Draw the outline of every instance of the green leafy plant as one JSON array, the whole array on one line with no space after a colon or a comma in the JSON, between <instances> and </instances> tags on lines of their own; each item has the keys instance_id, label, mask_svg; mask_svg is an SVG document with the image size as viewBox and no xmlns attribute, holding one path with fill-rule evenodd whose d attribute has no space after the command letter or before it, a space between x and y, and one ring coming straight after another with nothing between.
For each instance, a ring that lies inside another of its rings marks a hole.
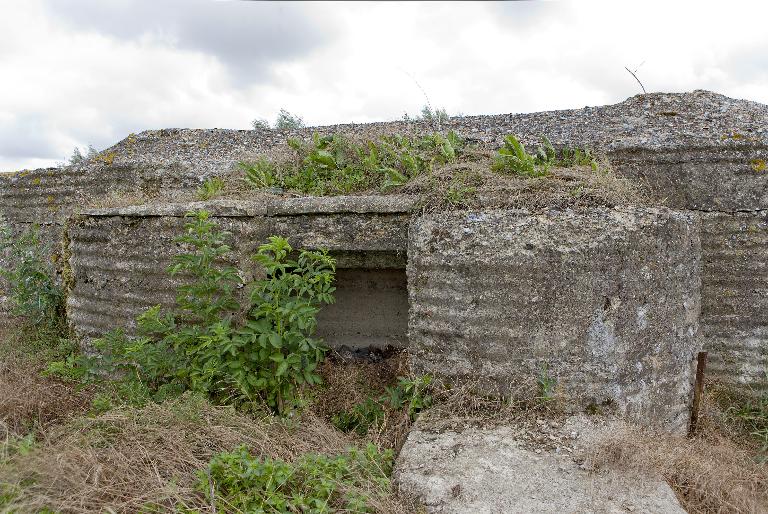
<instances>
[{"instance_id":1,"label":"green leafy plant","mask_svg":"<svg viewBox=\"0 0 768 514\"><path fill-rule=\"evenodd\" d=\"M185 226L185 234L175 239L190 251L174 257L169 274L183 276L187 280L178 288L175 313L162 313L160 306L150 308L137 318L138 337L128 337L120 330L113 331L92 343L97 352L92 356L81 356L80 361L90 379L105 375L122 377L122 396L132 398L158 395L163 398L171 392L182 392L188 389L204 392L212 396L226 395L233 381L224 376L220 348L226 347L231 338L230 316L240 307L233 294L233 290L240 282L236 269L219 263L231 251L225 240L229 233L217 230L207 210L186 214L190 220Z\"/></svg>"},{"instance_id":2,"label":"green leafy plant","mask_svg":"<svg viewBox=\"0 0 768 514\"><path fill-rule=\"evenodd\" d=\"M492 170L504 174L515 174L530 177L539 177L547 175L552 167L568 168L574 166L590 166L594 172L598 170L599 165L591 150L584 148L563 148L559 154L546 136L542 137L541 143L534 154L528 154L523 144L513 135L509 135L504 138L504 145L498 151L492 164Z\"/></svg>"},{"instance_id":3,"label":"green leafy plant","mask_svg":"<svg viewBox=\"0 0 768 514\"><path fill-rule=\"evenodd\" d=\"M331 419L332 424L338 429L344 432L350 432L355 431L358 435L363 436L367 434L371 427L378 426L384 417L384 410L382 404L372 398L368 398L363 402L356 405L348 411L342 411L333 415Z\"/></svg>"},{"instance_id":4,"label":"green leafy plant","mask_svg":"<svg viewBox=\"0 0 768 514\"><path fill-rule=\"evenodd\" d=\"M433 403L431 392L432 377L428 375L413 377L398 377L396 385L385 388L384 394L376 398L370 397L348 410L341 411L334 414L331 419L332 424L341 431L348 432L354 431L359 435L364 436L372 428L378 427L384 421L386 408L392 411L406 411L409 417L413 421L421 411L430 407Z\"/></svg>"},{"instance_id":5,"label":"green leafy plant","mask_svg":"<svg viewBox=\"0 0 768 514\"><path fill-rule=\"evenodd\" d=\"M477 195L477 186L482 183L482 177L476 173L466 172L461 172L453 175L445 193L445 202L452 207L458 208L470 206L471 200Z\"/></svg>"},{"instance_id":6,"label":"green leafy plant","mask_svg":"<svg viewBox=\"0 0 768 514\"><path fill-rule=\"evenodd\" d=\"M247 320L233 339L233 344L244 358L230 372L246 395L265 391L268 404L282 413L295 402L297 388L304 384L315 385L321 382L316 370L326 351L321 341L312 337L316 328L316 316L321 306L333 302L335 261L326 251L301 251L296 261L288 258L293 249L284 238L272 236L267 244L262 245L254 259L264 267L267 278L256 283L251 296L251 305Z\"/></svg>"},{"instance_id":7,"label":"green leafy plant","mask_svg":"<svg viewBox=\"0 0 768 514\"><path fill-rule=\"evenodd\" d=\"M391 450L380 452L370 443L364 450L351 449L345 454L334 457L312 454L306 454L292 463L274 459L252 457L244 446L232 452L223 453L213 458L207 470L198 472L197 489L222 512L311 512L316 513L345 512L372 512L368 504L372 495L385 495L389 488L393 456Z\"/></svg>"},{"instance_id":8,"label":"green leafy plant","mask_svg":"<svg viewBox=\"0 0 768 514\"><path fill-rule=\"evenodd\" d=\"M430 375L413 377L399 377L398 382L396 386L387 388L385 397L387 402L395 409L405 409L412 421L421 411L431 406L433 402L433 398L430 392L430 386L433 378Z\"/></svg>"},{"instance_id":9,"label":"green leafy plant","mask_svg":"<svg viewBox=\"0 0 768 514\"><path fill-rule=\"evenodd\" d=\"M23 333L39 342L42 347L59 345L62 334L67 334L64 313L64 292L56 280L50 256L53 252L39 239L39 227L34 225L14 238L8 225L3 220L0 224L0 251L6 254L9 265L0 269L0 274L9 284L8 294L12 314L20 317L24 320Z\"/></svg>"},{"instance_id":10,"label":"green leafy plant","mask_svg":"<svg viewBox=\"0 0 768 514\"><path fill-rule=\"evenodd\" d=\"M211 177L204 181L197 189L197 196L199 200L206 201L220 195L223 190L225 185L223 179L216 177Z\"/></svg>"},{"instance_id":11,"label":"green leafy plant","mask_svg":"<svg viewBox=\"0 0 768 514\"><path fill-rule=\"evenodd\" d=\"M34 434L19 435L10 433L5 435L4 439L0 439L0 463L1 463L14 455L26 456L32 451L35 445L35 438Z\"/></svg>"},{"instance_id":12,"label":"green leafy plant","mask_svg":"<svg viewBox=\"0 0 768 514\"><path fill-rule=\"evenodd\" d=\"M560 167L583 166L587 166L591 167L593 171L597 171L599 167L598 161L589 148L562 148L560 157L557 161L556 165Z\"/></svg>"},{"instance_id":13,"label":"green leafy plant","mask_svg":"<svg viewBox=\"0 0 768 514\"><path fill-rule=\"evenodd\" d=\"M551 376L549 372L548 366L545 362L541 367L539 375L537 378L537 385L539 390L537 399L545 402L549 402L555 399L555 395L557 384L556 378Z\"/></svg>"},{"instance_id":14,"label":"green leafy plant","mask_svg":"<svg viewBox=\"0 0 768 514\"><path fill-rule=\"evenodd\" d=\"M322 136L316 133L309 143L292 137L287 143L294 154L293 158L280 162L271 162L262 157L253 162L239 164L245 173L245 181L254 187L262 189L290 190L305 194L322 195L334 195L374 189L387 189L403 185L416 176L432 170L434 166L455 161L463 146L462 140L455 133L451 132L446 135L434 134L418 138L395 135L383 137L377 140L357 142L339 134Z\"/></svg>"},{"instance_id":15,"label":"green leafy plant","mask_svg":"<svg viewBox=\"0 0 768 514\"><path fill-rule=\"evenodd\" d=\"M728 409L727 414L734 417L742 423L743 423L747 431L761 443L761 451L764 455L762 460L768 460L768 394L764 394L759 397L747 399Z\"/></svg>"},{"instance_id":16,"label":"green leafy plant","mask_svg":"<svg viewBox=\"0 0 768 514\"><path fill-rule=\"evenodd\" d=\"M542 161L535 156L527 153L523 144L513 135L507 135L504 139L504 143L497 153L492 164L492 170L504 174L515 174L530 177L538 177L546 175L548 171L548 166L546 161Z\"/></svg>"},{"instance_id":17,"label":"green leafy plant","mask_svg":"<svg viewBox=\"0 0 768 514\"><path fill-rule=\"evenodd\" d=\"M275 165L265 158L262 157L251 163L238 163L245 174L244 180L250 185L258 189L274 188L278 183L277 171Z\"/></svg>"},{"instance_id":18,"label":"green leafy plant","mask_svg":"<svg viewBox=\"0 0 768 514\"><path fill-rule=\"evenodd\" d=\"M297 406L299 387L320 383L316 369L326 351L321 341L312 337L316 327L316 315L320 307L333 301L335 262L325 251L301 251L295 261L288 258L293 249L284 238L273 236L267 244L261 246L254 259L264 267L266 278L251 284L251 297L243 319L235 323L232 318L241 308L234 296L234 289L241 284L237 270L222 263L231 250L225 241L229 233L217 229L208 212L201 211L187 214L190 220L185 226L185 234L177 239L188 251L175 257L169 272L187 279L179 288L174 313L162 313L160 306L152 307L137 318L137 337L128 337L121 331L114 331L92 343L96 352L90 356L80 356L59 366L65 369L73 363L82 368L81 374L91 380L107 374L121 378L111 392L122 401L133 404L175 396L186 390L201 392L220 402L243 404L264 401L281 414Z\"/></svg>"},{"instance_id":19,"label":"green leafy plant","mask_svg":"<svg viewBox=\"0 0 768 514\"><path fill-rule=\"evenodd\" d=\"M46 256L51 252L39 239L39 227L35 225L15 238L11 234L10 228L4 222L0 234L0 249L7 252L11 266L0 270L0 275L7 280L10 286L9 294L13 315L21 316L33 324L45 323L59 318L63 307L63 293L60 286L56 283L50 264L46 263Z\"/></svg>"}]
</instances>

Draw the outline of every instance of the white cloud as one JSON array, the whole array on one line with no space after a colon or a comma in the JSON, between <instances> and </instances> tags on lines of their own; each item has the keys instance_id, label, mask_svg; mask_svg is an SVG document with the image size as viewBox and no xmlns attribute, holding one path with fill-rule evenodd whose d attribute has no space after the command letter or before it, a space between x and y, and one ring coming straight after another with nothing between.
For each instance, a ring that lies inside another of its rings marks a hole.
<instances>
[{"instance_id":1,"label":"white cloud","mask_svg":"<svg viewBox=\"0 0 768 514\"><path fill-rule=\"evenodd\" d=\"M274 4L170 1L12 0L6 3L0 23L0 169L38 166L66 159L75 145L105 147L133 131L176 126L246 128L255 117L272 118L282 106L303 116L308 123L319 124L393 119L418 112L425 101L416 80L428 94L433 105L468 114L534 111L618 102L640 90L623 66L639 67L638 75L649 91L683 91L701 88L768 103L768 33L763 26L768 10L764 3L664 2L635 2L380 3Z\"/></svg>"}]
</instances>

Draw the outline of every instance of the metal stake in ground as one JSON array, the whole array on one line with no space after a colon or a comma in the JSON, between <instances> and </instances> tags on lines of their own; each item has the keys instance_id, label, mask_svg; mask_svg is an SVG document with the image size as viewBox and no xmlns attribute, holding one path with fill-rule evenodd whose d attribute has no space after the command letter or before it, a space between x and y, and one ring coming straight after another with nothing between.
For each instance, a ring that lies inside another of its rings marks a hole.
<instances>
[{"instance_id":1,"label":"metal stake in ground","mask_svg":"<svg viewBox=\"0 0 768 514\"><path fill-rule=\"evenodd\" d=\"M694 435L697 429L700 408L704 387L704 376L707 360L707 352L698 352L697 367L694 389L694 396L692 408L689 435Z\"/></svg>"}]
</instances>

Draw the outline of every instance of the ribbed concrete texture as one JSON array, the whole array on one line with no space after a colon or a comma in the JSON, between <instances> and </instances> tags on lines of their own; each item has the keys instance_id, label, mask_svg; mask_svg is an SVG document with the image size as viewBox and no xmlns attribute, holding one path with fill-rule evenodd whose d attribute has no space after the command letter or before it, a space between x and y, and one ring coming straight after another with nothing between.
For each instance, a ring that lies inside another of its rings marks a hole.
<instances>
[{"instance_id":1,"label":"ribbed concrete texture","mask_svg":"<svg viewBox=\"0 0 768 514\"><path fill-rule=\"evenodd\" d=\"M768 280L768 212L728 214L713 213L702 215L702 267L703 271L702 288L702 326L705 343L710 353L707 375L725 382L742 385L757 392L768 389Z\"/></svg>"},{"instance_id":2,"label":"ribbed concrete texture","mask_svg":"<svg viewBox=\"0 0 768 514\"><path fill-rule=\"evenodd\" d=\"M404 342L407 313L407 299L404 280L405 255L409 216L399 211L410 209L410 201L396 197L383 202L381 198L341 197L331 202L314 199L304 199L273 206L240 202L213 202L206 204L167 205L94 211L80 216L69 225L68 234L72 283L67 305L69 320L76 333L85 340L116 328L133 329L135 317L148 307L158 304L171 307L180 281L170 278L166 270L181 249L174 239L183 233L184 213L190 209L208 208L220 229L230 232L229 242L233 249L230 261L242 270L244 281L262 273L249 257L272 235L284 235L295 248L327 248L336 256L340 269L337 295L340 307L323 314L320 331L330 345L347 344L359 346L397 344Z\"/></svg>"},{"instance_id":3,"label":"ribbed concrete texture","mask_svg":"<svg viewBox=\"0 0 768 514\"><path fill-rule=\"evenodd\" d=\"M411 308L409 329L411 358L414 370L513 394L522 386L546 374L558 383L551 391L567 396L571 405L614 409L633 421L676 431L684 430L688 421L694 359L701 346L697 327L700 313L699 224L696 216L664 209L589 210L579 211L553 211L532 215L524 212L498 211L428 215L413 221L410 231L408 277Z\"/></svg>"}]
</instances>

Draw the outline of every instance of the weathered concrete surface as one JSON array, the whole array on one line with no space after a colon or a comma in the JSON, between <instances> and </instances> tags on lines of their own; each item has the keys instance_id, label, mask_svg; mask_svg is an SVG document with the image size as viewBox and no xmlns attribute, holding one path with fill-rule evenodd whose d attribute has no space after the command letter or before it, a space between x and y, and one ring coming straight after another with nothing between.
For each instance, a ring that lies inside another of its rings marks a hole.
<instances>
[{"instance_id":1,"label":"weathered concrete surface","mask_svg":"<svg viewBox=\"0 0 768 514\"><path fill-rule=\"evenodd\" d=\"M768 147L755 144L734 146L715 145L704 147L669 150L642 149L616 150L610 154L610 160L615 170L622 175L639 181L646 186L654 202L675 208L708 211L733 212L743 210L751 211L768 208L768 163Z\"/></svg>"},{"instance_id":2,"label":"weathered concrete surface","mask_svg":"<svg viewBox=\"0 0 768 514\"><path fill-rule=\"evenodd\" d=\"M758 392L768 389L768 288L768 212L731 214L711 213L702 216L702 329L705 345L710 352L707 375L731 384L745 385Z\"/></svg>"},{"instance_id":3,"label":"weathered concrete surface","mask_svg":"<svg viewBox=\"0 0 768 514\"><path fill-rule=\"evenodd\" d=\"M401 348L407 347L408 311L409 311L406 276L405 269L353 269L337 269L335 284L335 303L323 307L317 317L318 325L318 336L338 346L346 345L352 348L363 348L373 346L379 348L390 346Z\"/></svg>"},{"instance_id":4,"label":"weathered concrete surface","mask_svg":"<svg viewBox=\"0 0 768 514\"><path fill-rule=\"evenodd\" d=\"M355 268L358 273L342 272L338 295L344 304L368 297L385 302L363 304L345 315L349 326L343 330L340 322L324 323L320 328L330 344L337 334L347 343L360 331L363 344L389 344L404 339L406 313L394 311L376 314L377 309L393 307L401 309L407 301L403 284L382 269L400 269L403 275L411 199L397 197L385 203L380 198L338 197L334 212L315 198L298 201L272 205L225 201L96 210L78 217L70 225L67 232L71 283L67 303L69 320L77 335L83 338L95 337L115 328L134 328L134 318L148 307L158 304L172 306L180 280L169 278L167 270L174 256L183 251L174 239L183 233L184 213L204 207L211 211L220 229L230 232L231 263L240 265L246 282L260 272L250 258L270 235L284 235L295 248L328 248L337 258L339 268ZM361 274L367 269L381 270L372 275L370 285ZM376 321L366 332L367 318L378 315ZM384 334L391 323L391 332Z\"/></svg>"},{"instance_id":5,"label":"weathered concrete surface","mask_svg":"<svg viewBox=\"0 0 768 514\"><path fill-rule=\"evenodd\" d=\"M657 425L671 431L683 431L688 423L693 360L700 348L698 325L700 309L700 256L699 223L695 215L662 209L589 209L581 211L554 211L533 215L518 211L497 211L425 215L410 224L408 283L411 308L409 330L411 363L416 372L433 374L462 382L480 382L507 393L539 376L544 365L573 405L614 406L623 416L642 424Z\"/></svg>"},{"instance_id":6,"label":"weathered concrete surface","mask_svg":"<svg viewBox=\"0 0 768 514\"><path fill-rule=\"evenodd\" d=\"M626 472L606 471L592 472L583 468L561 447L556 451L532 447L524 441L524 436L517 427L504 426L495 428L468 428L431 433L420 426L411 431L397 461L394 478L401 493L420 499L429 513L452 514L478 513L497 514L550 513L554 514L619 513L635 512L661 514L681 514L685 512L670 487L662 479ZM570 425L574 438L581 436L581 424Z\"/></svg>"}]
</instances>

